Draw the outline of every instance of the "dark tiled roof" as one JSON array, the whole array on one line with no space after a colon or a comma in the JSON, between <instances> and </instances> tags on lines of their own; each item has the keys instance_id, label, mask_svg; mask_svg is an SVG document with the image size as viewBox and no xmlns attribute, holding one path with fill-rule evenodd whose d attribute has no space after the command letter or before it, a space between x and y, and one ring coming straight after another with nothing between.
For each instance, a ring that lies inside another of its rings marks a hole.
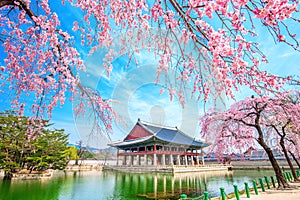
<instances>
[{"instance_id":1,"label":"dark tiled roof","mask_svg":"<svg viewBox=\"0 0 300 200\"><path fill-rule=\"evenodd\" d=\"M208 146L208 145L200 141L198 141L183 133L179 130L175 130L163 128L158 131L155 136L159 139L164 141L172 143L188 145L192 146L196 146L203 147Z\"/></svg>"}]
</instances>

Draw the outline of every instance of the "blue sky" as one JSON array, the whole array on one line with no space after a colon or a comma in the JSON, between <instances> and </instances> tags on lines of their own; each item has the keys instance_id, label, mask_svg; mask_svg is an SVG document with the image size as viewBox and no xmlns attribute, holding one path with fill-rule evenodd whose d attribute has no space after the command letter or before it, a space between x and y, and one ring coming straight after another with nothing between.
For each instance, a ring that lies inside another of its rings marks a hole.
<instances>
[{"instance_id":1,"label":"blue sky","mask_svg":"<svg viewBox=\"0 0 300 200\"><path fill-rule=\"evenodd\" d=\"M114 133L110 136L113 141L123 139L135 124L138 118L147 121L174 127L175 126L194 137L199 138L198 118L204 112L203 103L197 101L194 97L190 95L186 97L186 104L184 109L180 104L176 98L171 102L167 92L160 94L159 92L162 87L165 80L162 78L160 84L156 85L155 80L156 76L155 71L157 60L154 55L142 50L141 53L136 55L139 62L138 66L131 64L126 69L127 62L127 58L123 56L117 57L113 62L114 68L110 78L107 77L105 71L101 65L104 51L100 49L90 56L88 56L88 50L80 46L79 42L75 44L81 53L87 67L86 73L81 73L81 79L84 85L99 90L104 98L110 98L119 102L112 106L127 123L127 125L115 122L113 128ZM52 120L56 128L64 128L70 135L69 139L71 143L75 143L82 139L87 145L100 148L105 147L108 140L106 136L101 135L93 130L91 119L84 119L74 115L72 110L73 102L68 101L61 107L55 108ZM263 29L258 27L257 33L261 36L257 40L261 45L261 49L267 56L269 63L261 66L261 68L275 74L284 76L291 75L300 75L300 53L295 51L286 45L280 44L275 45L272 37ZM80 11L69 7L63 7L56 5L51 6L57 12L62 24L62 28L72 34L75 34L71 30L74 19L80 19L81 16ZM8 109L9 99L6 95L12 92L6 90L1 96L1 110ZM243 88L236 93L237 101L252 94L247 88ZM299 25L291 24L295 32L299 34L300 30ZM234 102L233 101L224 97L224 101L227 106ZM2 49L0 47L0 56L4 57ZM4 62L2 58L0 62Z\"/></svg>"}]
</instances>

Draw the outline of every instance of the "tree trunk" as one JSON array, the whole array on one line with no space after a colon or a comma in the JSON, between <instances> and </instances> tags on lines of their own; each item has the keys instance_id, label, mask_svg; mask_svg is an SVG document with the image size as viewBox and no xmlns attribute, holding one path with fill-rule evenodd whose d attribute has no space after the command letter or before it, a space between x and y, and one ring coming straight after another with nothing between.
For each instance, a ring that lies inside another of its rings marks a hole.
<instances>
[{"instance_id":1,"label":"tree trunk","mask_svg":"<svg viewBox=\"0 0 300 200\"><path fill-rule=\"evenodd\" d=\"M297 159L294 154L290 151L289 152L293 158L297 165L300 170L300 165Z\"/></svg>"},{"instance_id":2,"label":"tree trunk","mask_svg":"<svg viewBox=\"0 0 300 200\"><path fill-rule=\"evenodd\" d=\"M293 175L295 181L299 181L298 177L291 161L288 155L288 153L285 147L283 139L281 139L280 144L281 147L287 161Z\"/></svg>"},{"instance_id":3,"label":"tree trunk","mask_svg":"<svg viewBox=\"0 0 300 200\"><path fill-rule=\"evenodd\" d=\"M278 164L277 160L276 160L272 151L270 147L265 143L264 139L264 135L259 123L260 117L260 112L255 119L255 123L254 127L255 127L258 133L259 137L257 138L257 142L261 145L267 154L275 173L277 177L278 183L278 188L285 188L289 187L289 185L285 179L283 175L282 171Z\"/></svg>"},{"instance_id":4,"label":"tree trunk","mask_svg":"<svg viewBox=\"0 0 300 200\"><path fill-rule=\"evenodd\" d=\"M262 140L258 140L258 142L263 148L267 154L273 168L278 180L278 188L285 188L289 187L289 185L285 179L283 175L282 171L278 164L277 160L276 160L270 147Z\"/></svg>"}]
</instances>

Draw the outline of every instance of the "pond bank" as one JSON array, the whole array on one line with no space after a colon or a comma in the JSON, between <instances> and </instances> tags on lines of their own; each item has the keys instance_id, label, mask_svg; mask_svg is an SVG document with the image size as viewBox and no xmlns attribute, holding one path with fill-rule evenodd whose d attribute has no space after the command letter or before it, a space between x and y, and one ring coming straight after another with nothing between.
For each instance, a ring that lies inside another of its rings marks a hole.
<instances>
[{"instance_id":1,"label":"pond bank","mask_svg":"<svg viewBox=\"0 0 300 200\"><path fill-rule=\"evenodd\" d=\"M300 183L295 183L289 183L292 187L293 188L282 190L276 189L274 188L265 190L267 191L265 192L261 192L257 195L253 192L250 193L250 198L247 198L245 194L240 197L241 200L243 199L258 200L264 200L268 199L273 200L299 200L300 198Z\"/></svg>"}]
</instances>

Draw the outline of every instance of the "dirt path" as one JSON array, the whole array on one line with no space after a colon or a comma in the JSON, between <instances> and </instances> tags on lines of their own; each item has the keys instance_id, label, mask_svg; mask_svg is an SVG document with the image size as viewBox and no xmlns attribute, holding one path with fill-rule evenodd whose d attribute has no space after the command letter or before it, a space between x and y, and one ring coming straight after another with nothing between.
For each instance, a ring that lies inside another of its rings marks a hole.
<instances>
[{"instance_id":1,"label":"dirt path","mask_svg":"<svg viewBox=\"0 0 300 200\"><path fill-rule=\"evenodd\" d=\"M250 193L250 198L247 198L246 195L243 195L239 198L242 200L283 200L300 200L300 183L288 183L294 188L290 189L283 190L271 189L267 189L266 192L261 192L261 190L260 190L258 195L254 195L256 194L253 192ZM236 199L235 197L232 199Z\"/></svg>"}]
</instances>

